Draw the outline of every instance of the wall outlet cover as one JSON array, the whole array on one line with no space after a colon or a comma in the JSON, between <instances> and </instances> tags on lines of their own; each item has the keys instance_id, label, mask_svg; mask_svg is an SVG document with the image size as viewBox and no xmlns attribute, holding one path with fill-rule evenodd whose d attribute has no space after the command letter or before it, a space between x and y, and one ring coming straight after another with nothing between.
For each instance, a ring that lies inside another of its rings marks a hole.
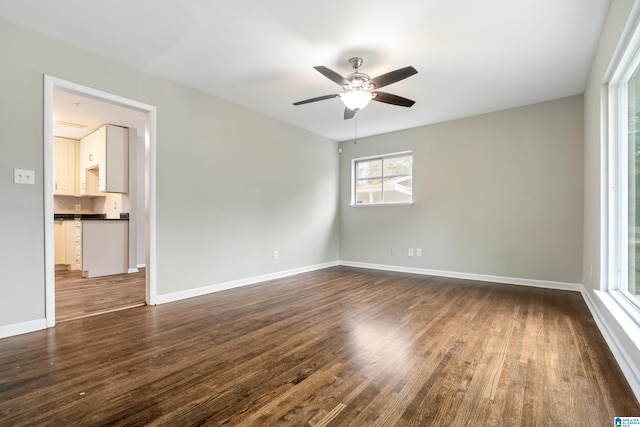
<instances>
[{"instance_id":1,"label":"wall outlet cover","mask_svg":"<svg viewBox=\"0 0 640 427\"><path fill-rule=\"evenodd\" d=\"M35 171L32 170L14 169L14 184L26 184L31 185L35 184Z\"/></svg>"}]
</instances>

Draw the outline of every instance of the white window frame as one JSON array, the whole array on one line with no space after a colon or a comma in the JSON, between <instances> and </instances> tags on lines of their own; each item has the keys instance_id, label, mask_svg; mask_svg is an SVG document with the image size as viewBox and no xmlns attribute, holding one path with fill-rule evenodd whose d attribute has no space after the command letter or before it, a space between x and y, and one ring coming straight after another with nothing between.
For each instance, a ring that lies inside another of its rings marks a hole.
<instances>
[{"instance_id":1,"label":"white window frame","mask_svg":"<svg viewBox=\"0 0 640 427\"><path fill-rule=\"evenodd\" d=\"M604 289L635 322L640 326L640 302L626 292L628 277L628 252L627 248L628 224L628 130L627 119L628 113L627 82L640 64L640 34L635 31L611 69L609 82L604 87L604 91L608 113L606 118L608 127L607 144L607 228L606 269Z\"/></svg>"},{"instance_id":2,"label":"white window frame","mask_svg":"<svg viewBox=\"0 0 640 427\"><path fill-rule=\"evenodd\" d=\"M414 203L414 198L413 182L411 188L411 200L402 202L384 202L384 178L389 177L384 174L384 160L399 157L411 156L412 162L411 179L413 180L413 154L411 150L406 151L370 156L352 159L351 166L351 197L350 206L355 207L386 206L397 206L410 205ZM382 202L378 203L356 203L356 182L359 180L356 178L357 172L357 166L358 162L376 160L378 159L382 161L382 176L380 177L382 181L381 185L382 187Z\"/></svg>"}]
</instances>

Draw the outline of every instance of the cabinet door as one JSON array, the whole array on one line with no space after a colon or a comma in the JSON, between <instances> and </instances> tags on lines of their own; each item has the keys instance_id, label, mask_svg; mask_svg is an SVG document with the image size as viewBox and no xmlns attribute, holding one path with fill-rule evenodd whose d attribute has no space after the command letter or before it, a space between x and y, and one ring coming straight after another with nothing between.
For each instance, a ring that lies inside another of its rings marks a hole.
<instances>
[{"instance_id":1,"label":"cabinet door","mask_svg":"<svg viewBox=\"0 0 640 427\"><path fill-rule=\"evenodd\" d=\"M88 191L87 174L87 169L100 169L100 165L104 158L105 139L106 131L104 126L103 126L81 140L80 145L80 194L85 195L92 193Z\"/></svg>"},{"instance_id":2,"label":"cabinet door","mask_svg":"<svg viewBox=\"0 0 640 427\"><path fill-rule=\"evenodd\" d=\"M128 193L129 189L129 129L112 125L105 125L81 140L80 184L81 188L80 193L84 195L100 195L105 192Z\"/></svg>"},{"instance_id":3,"label":"cabinet door","mask_svg":"<svg viewBox=\"0 0 640 427\"><path fill-rule=\"evenodd\" d=\"M69 265L71 270L81 270L81 255L82 233L82 225L80 220L75 220L71 221L64 221L65 256L66 260L65 264Z\"/></svg>"},{"instance_id":4,"label":"cabinet door","mask_svg":"<svg viewBox=\"0 0 640 427\"><path fill-rule=\"evenodd\" d=\"M65 138L55 137L54 140L54 195L76 195L77 172L76 163L76 153L77 141Z\"/></svg>"},{"instance_id":5,"label":"cabinet door","mask_svg":"<svg viewBox=\"0 0 640 427\"><path fill-rule=\"evenodd\" d=\"M54 221L54 253L55 265L67 264L66 259L65 247L65 243L64 221Z\"/></svg>"},{"instance_id":6,"label":"cabinet door","mask_svg":"<svg viewBox=\"0 0 640 427\"><path fill-rule=\"evenodd\" d=\"M106 143L104 149L103 161L100 169L99 190L103 192L128 193L129 189L129 132L128 128L111 125L106 125Z\"/></svg>"}]
</instances>

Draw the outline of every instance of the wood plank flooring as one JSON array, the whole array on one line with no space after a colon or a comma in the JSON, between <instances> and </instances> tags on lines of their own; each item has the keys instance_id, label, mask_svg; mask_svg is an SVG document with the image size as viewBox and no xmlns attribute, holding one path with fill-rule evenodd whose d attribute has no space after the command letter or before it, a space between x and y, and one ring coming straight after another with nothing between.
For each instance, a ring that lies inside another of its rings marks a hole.
<instances>
[{"instance_id":1,"label":"wood plank flooring","mask_svg":"<svg viewBox=\"0 0 640 427\"><path fill-rule=\"evenodd\" d=\"M55 276L56 294L56 321L60 322L138 306L145 304L145 270L141 269L137 273L114 275L90 278L83 278L80 271L58 271Z\"/></svg>"},{"instance_id":2,"label":"wood plank flooring","mask_svg":"<svg viewBox=\"0 0 640 427\"><path fill-rule=\"evenodd\" d=\"M0 425L151 425L174 426L200 425L321 426L481 426L612 425L614 416L640 416L639 406L579 293L340 267L336 267L158 306L146 306L65 322L55 328L0 340Z\"/></svg>"}]
</instances>

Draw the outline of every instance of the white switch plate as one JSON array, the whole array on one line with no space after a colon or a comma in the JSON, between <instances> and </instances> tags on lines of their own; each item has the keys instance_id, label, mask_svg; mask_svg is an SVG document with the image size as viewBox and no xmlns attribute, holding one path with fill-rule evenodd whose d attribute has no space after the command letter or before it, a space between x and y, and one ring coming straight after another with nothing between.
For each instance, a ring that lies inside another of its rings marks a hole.
<instances>
[{"instance_id":1,"label":"white switch plate","mask_svg":"<svg viewBox=\"0 0 640 427\"><path fill-rule=\"evenodd\" d=\"M420 248L416 248L416 256L420 257L421 255L422 257L422 249Z\"/></svg>"},{"instance_id":2,"label":"white switch plate","mask_svg":"<svg viewBox=\"0 0 640 427\"><path fill-rule=\"evenodd\" d=\"M274 250L273 254L273 258L274 260L278 260L279 258L279 254L277 250Z\"/></svg>"},{"instance_id":3,"label":"white switch plate","mask_svg":"<svg viewBox=\"0 0 640 427\"><path fill-rule=\"evenodd\" d=\"M394 247L392 247L391 250L391 255L396 255L397 253L397 249Z\"/></svg>"},{"instance_id":4,"label":"white switch plate","mask_svg":"<svg viewBox=\"0 0 640 427\"><path fill-rule=\"evenodd\" d=\"M35 172L32 170L14 169L14 184L27 184L31 185L35 184Z\"/></svg>"},{"instance_id":5,"label":"white switch plate","mask_svg":"<svg viewBox=\"0 0 640 427\"><path fill-rule=\"evenodd\" d=\"M413 248L408 248L408 255L409 257L413 257L414 256L414 252Z\"/></svg>"}]
</instances>

